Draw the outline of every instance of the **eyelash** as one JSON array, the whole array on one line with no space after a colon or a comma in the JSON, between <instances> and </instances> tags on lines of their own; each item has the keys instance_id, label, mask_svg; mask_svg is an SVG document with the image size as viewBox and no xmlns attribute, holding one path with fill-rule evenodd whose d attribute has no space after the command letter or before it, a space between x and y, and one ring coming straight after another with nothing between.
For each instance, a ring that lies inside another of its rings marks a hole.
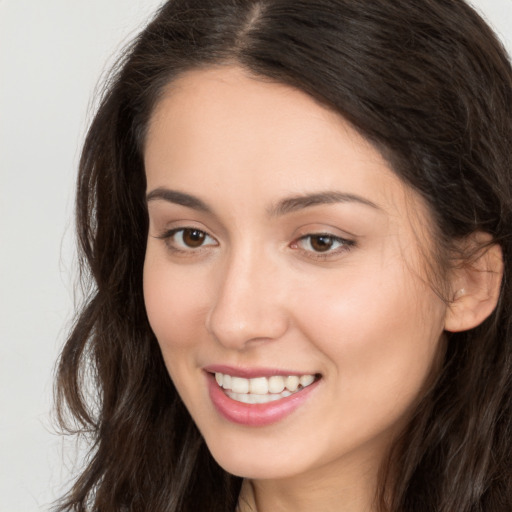
<instances>
[{"instance_id":1,"label":"eyelash","mask_svg":"<svg viewBox=\"0 0 512 512\"><path fill-rule=\"evenodd\" d=\"M192 227L182 227L165 231L165 232L155 238L164 240L168 248L172 251L176 253L186 253L184 254L196 253L202 250L207 246L218 245L217 243L213 244L206 244L201 243L201 245L194 247L187 246L183 242L183 248L177 247L176 244L175 238L177 234L181 233L182 237L187 232L193 232L202 235L207 239L215 240L209 235L205 231Z\"/></svg>"},{"instance_id":2,"label":"eyelash","mask_svg":"<svg viewBox=\"0 0 512 512\"><path fill-rule=\"evenodd\" d=\"M325 260L337 256L341 253L349 250L356 245L356 241L347 239L328 233L311 233L302 236L295 240L290 246L293 249L298 249L308 257L320 260ZM193 253L197 253L207 248L205 247L218 245L214 238L204 231L193 227L182 227L168 230L155 238L164 240L168 248L175 253L189 254ZM203 236L205 240L210 239L216 243L203 244L202 242L196 247L187 246L182 240L182 248L176 246L175 238L179 233L182 237L188 232L195 233L196 235ZM328 243L339 244L335 249L329 248L325 251L315 251L312 245L314 239L318 240L323 238L328 239ZM300 244L309 240L310 249L301 248Z\"/></svg>"},{"instance_id":3,"label":"eyelash","mask_svg":"<svg viewBox=\"0 0 512 512\"><path fill-rule=\"evenodd\" d=\"M328 233L312 233L300 237L296 241L291 244L292 248L299 247L299 243L310 240L308 244L311 248L313 239L329 239L330 242L334 244L340 244L337 248L333 249L329 247L326 251L316 251L313 249L309 250L305 249L299 249L309 257L312 257L319 260L326 260L332 257L338 256L342 253L348 251L356 245L356 241L347 239Z\"/></svg>"}]
</instances>

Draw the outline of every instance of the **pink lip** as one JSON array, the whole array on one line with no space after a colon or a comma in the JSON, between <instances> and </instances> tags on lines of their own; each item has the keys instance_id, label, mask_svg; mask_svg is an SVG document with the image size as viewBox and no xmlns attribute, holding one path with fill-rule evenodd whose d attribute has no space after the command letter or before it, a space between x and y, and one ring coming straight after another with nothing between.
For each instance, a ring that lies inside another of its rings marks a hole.
<instances>
[{"instance_id":1,"label":"pink lip","mask_svg":"<svg viewBox=\"0 0 512 512\"><path fill-rule=\"evenodd\" d=\"M307 374L309 372L302 372L272 369L273 368L246 368L223 365L211 365L203 368L205 372L212 373L221 373L249 379L258 377L285 376L290 376L295 375L299 376Z\"/></svg>"},{"instance_id":2,"label":"pink lip","mask_svg":"<svg viewBox=\"0 0 512 512\"><path fill-rule=\"evenodd\" d=\"M210 373L206 373L210 398L217 411L226 419L234 423L242 425L255 427L269 425L277 422L286 417L302 405L306 401L317 386L318 380L300 391L282 399L264 404L247 404L236 401L227 396L223 390L217 384L214 376ZM259 373L257 375L261 376L263 374Z\"/></svg>"}]
</instances>

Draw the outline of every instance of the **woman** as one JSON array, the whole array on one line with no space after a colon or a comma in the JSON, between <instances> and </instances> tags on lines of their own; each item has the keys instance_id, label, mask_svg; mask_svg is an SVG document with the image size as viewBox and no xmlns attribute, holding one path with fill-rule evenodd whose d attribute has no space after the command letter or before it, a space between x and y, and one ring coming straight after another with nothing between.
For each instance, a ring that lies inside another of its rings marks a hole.
<instances>
[{"instance_id":1,"label":"woman","mask_svg":"<svg viewBox=\"0 0 512 512\"><path fill-rule=\"evenodd\" d=\"M480 17L462 0L382 0L377 2L262 0L172 0L166 3L124 56L107 90L84 145L78 185L78 227L84 266L94 284L62 354L58 375L59 409L63 422L67 409L94 443L86 468L58 510L201 511L509 511L512 506L511 442L512 356L510 263L512 220L511 200L512 70L502 47ZM87 397L82 379L92 375L97 393Z\"/></svg>"}]
</instances>

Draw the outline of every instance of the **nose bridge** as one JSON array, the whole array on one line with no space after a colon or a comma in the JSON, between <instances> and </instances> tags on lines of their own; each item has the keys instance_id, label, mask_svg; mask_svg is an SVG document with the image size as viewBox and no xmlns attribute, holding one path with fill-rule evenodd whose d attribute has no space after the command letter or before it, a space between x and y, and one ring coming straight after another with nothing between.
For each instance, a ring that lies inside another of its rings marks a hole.
<instances>
[{"instance_id":1,"label":"nose bridge","mask_svg":"<svg viewBox=\"0 0 512 512\"><path fill-rule=\"evenodd\" d=\"M219 276L207 321L207 328L220 343L230 348L242 349L250 342L276 339L283 335L287 328L288 321L283 302L283 296L280 289L275 261L262 249L251 244L233 250L225 258Z\"/></svg>"}]
</instances>

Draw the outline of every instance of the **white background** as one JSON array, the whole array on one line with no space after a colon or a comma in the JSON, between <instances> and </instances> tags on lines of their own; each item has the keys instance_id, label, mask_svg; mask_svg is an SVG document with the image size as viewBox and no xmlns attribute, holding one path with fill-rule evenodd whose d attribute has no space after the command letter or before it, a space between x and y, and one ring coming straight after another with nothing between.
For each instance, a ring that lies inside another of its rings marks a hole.
<instances>
[{"instance_id":1,"label":"white background","mask_svg":"<svg viewBox=\"0 0 512 512\"><path fill-rule=\"evenodd\" d=\"M112 62L119 49L138 31L162 0L0 0L0 512L27 512L45 510L66 486L72 471L73 445L55 434L50 415L53 367L72 317L76 276L73 230L73 188L79 152L87 124L91 117L93 93L99 78ZM474 0L474 4L484 13L512 53L512 0Z\"/></svg>"}]
</instances>

